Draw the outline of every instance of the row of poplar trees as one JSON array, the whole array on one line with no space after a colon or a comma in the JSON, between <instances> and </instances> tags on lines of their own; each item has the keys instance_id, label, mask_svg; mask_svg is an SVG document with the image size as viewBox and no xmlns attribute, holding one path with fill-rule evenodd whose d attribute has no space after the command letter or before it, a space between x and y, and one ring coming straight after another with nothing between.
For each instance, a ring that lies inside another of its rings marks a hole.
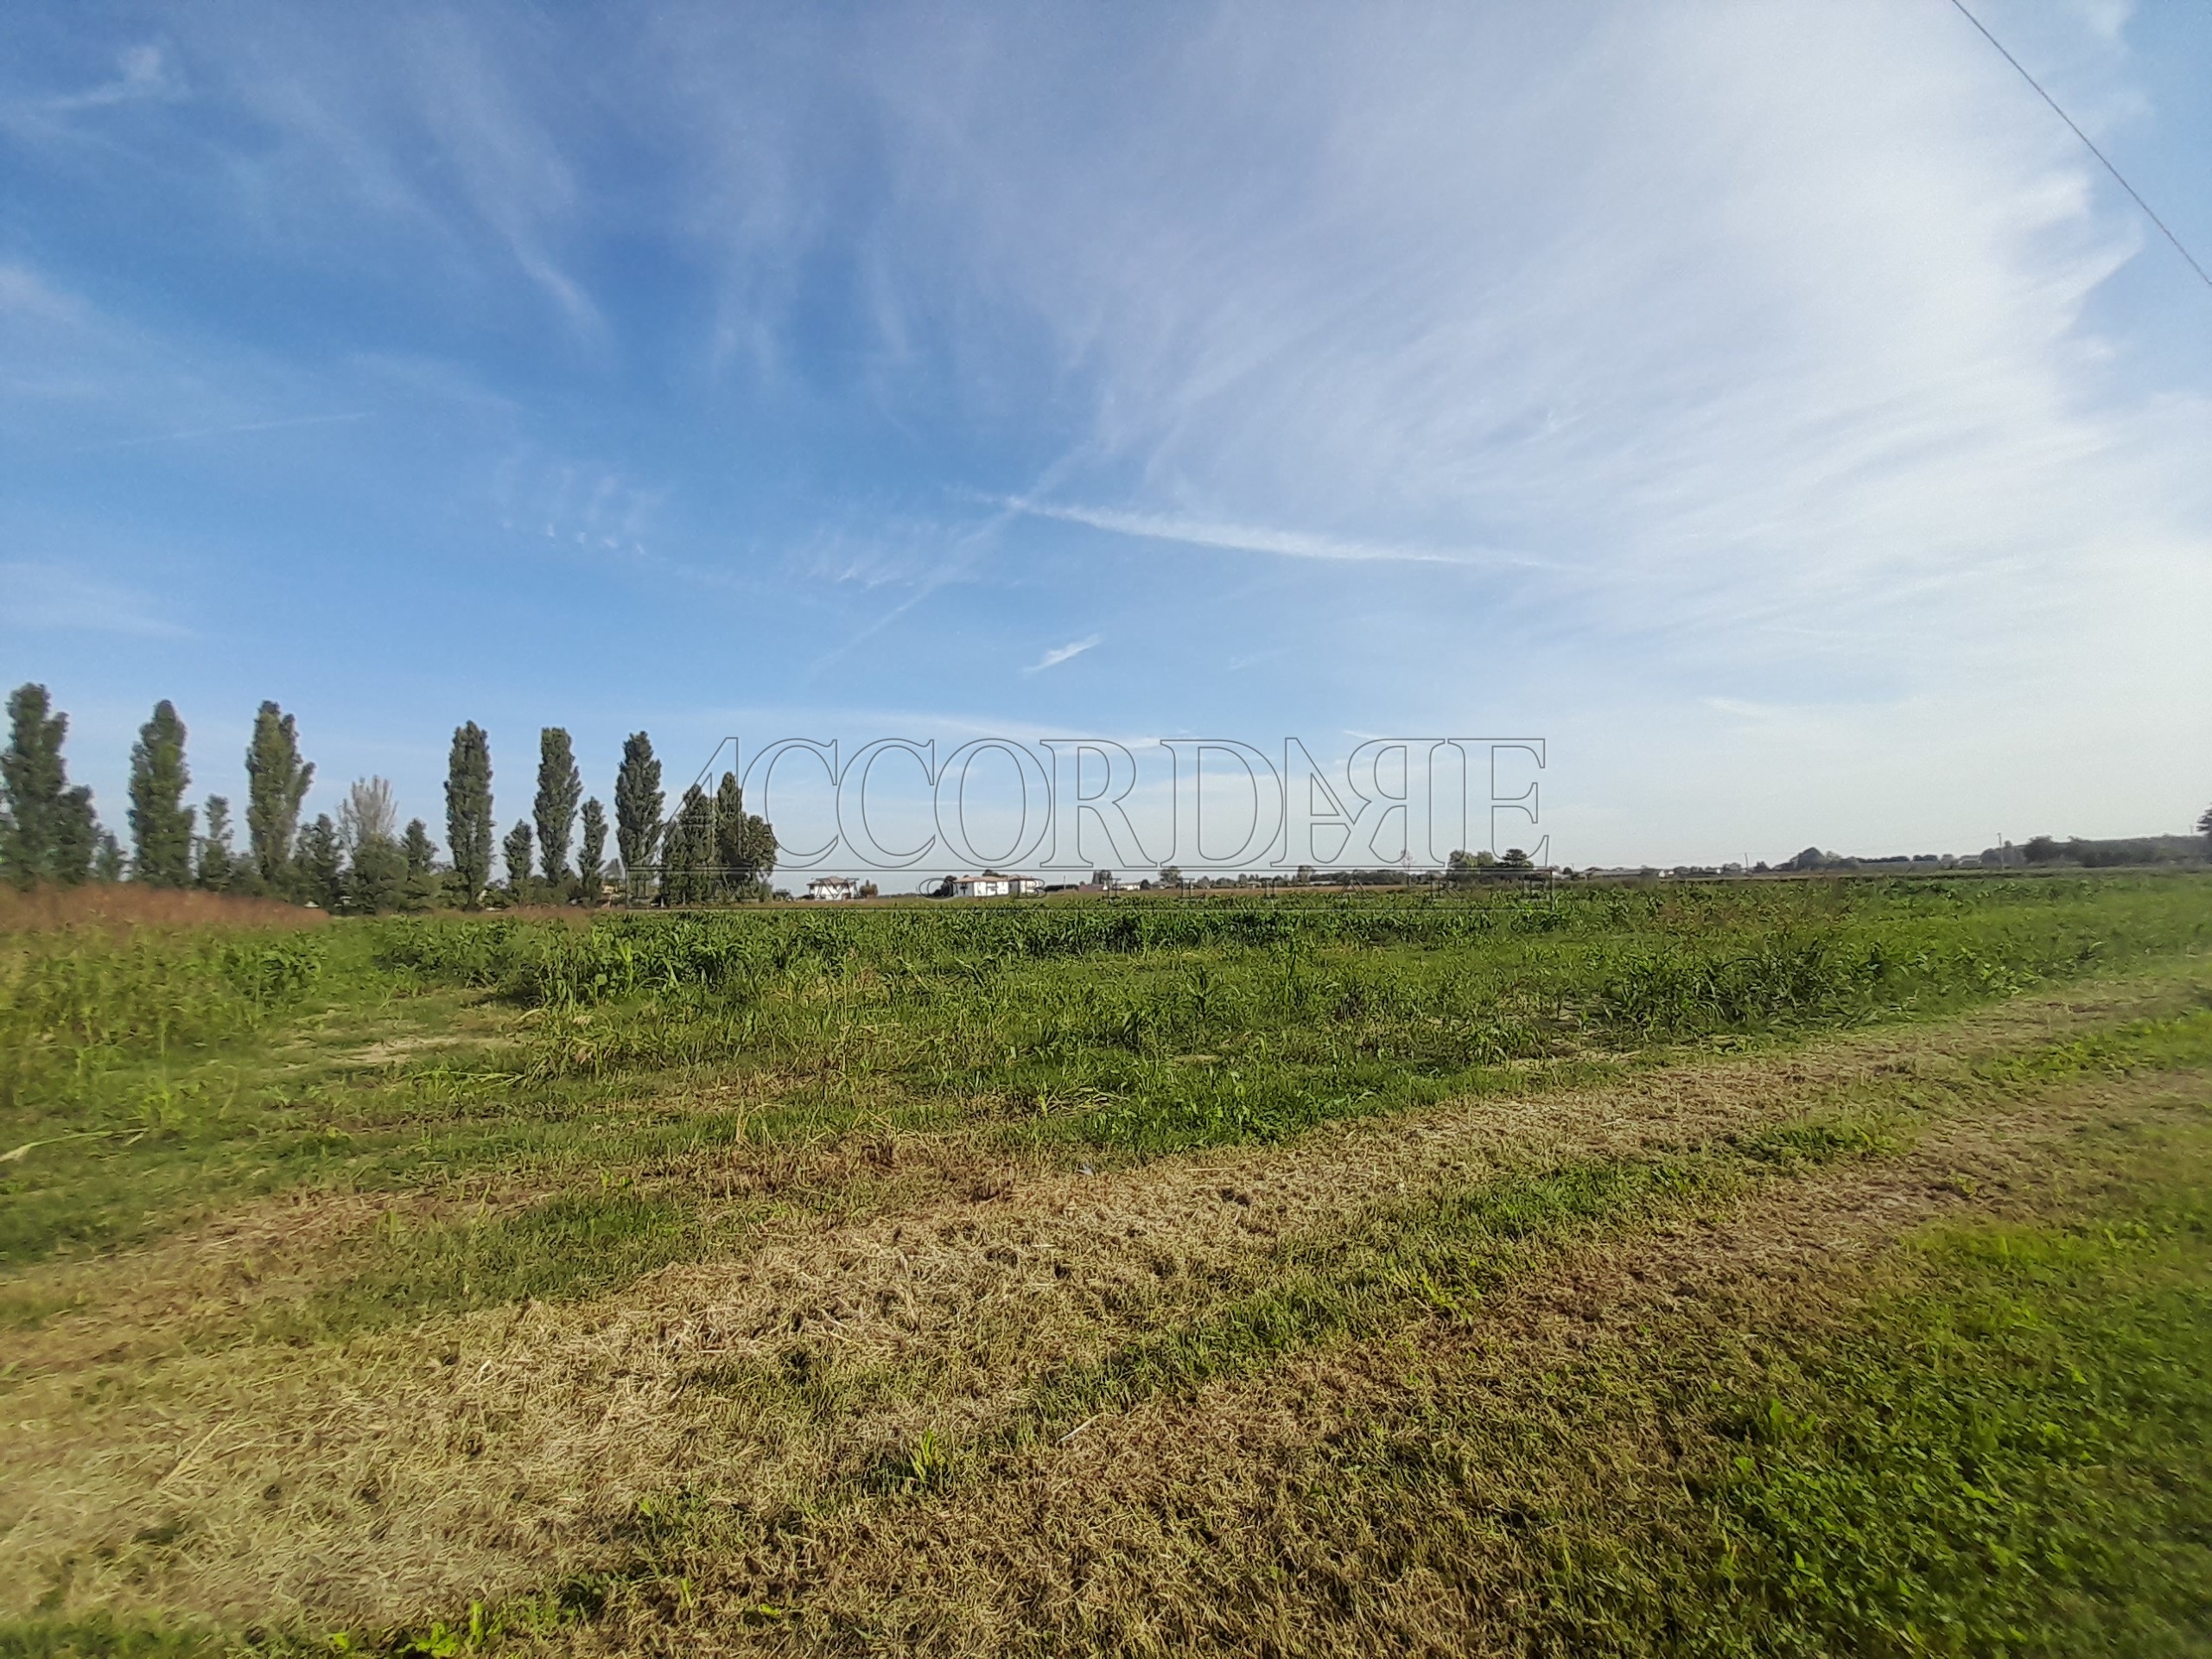
<instances>
[{"instance_id":1,"label":"row of poplar trees","mask_svg":"<svg viewBox=\"0 0 2212 1659\"><path fill-rule=\"evenodd\" d=\"M533 817L516 822L499 843L509 896L579 896L594 902L611 885L629 897L672 904L698 904L766 897L777 850L773 830L761 817L746 812L739 781L727 772L712 794L696 785L687 789L677 813L665 818L661 764L645 732L625 740L614 783L616 860L606 860L607 814L598 798L582 798L582 779L567 730L542 729ZM460 903L473 908L489 890L494 820L489 736L472 721L455 729L449 754L446 799L450 866ZM580 820L582 830L573 876L568 864L572 828Z\"/></svg>"},{"instance_id":2,"label":"row of poplar trees","mask_svg":"<svg viewBox=\"0 0 2212 1659\"><path fill-rule=\"evenodd\" d=\"M660 764L645 732L626 741L614 787L619 862L607 860L607 816L597 798L586 799L569 734L559 727L542 730L534 810L501 839L505 886L493 888L492 762L487 734L473 721L454 731L446 786L448 855L442 861L422 818L399 828L391 785L377 777L355 781L337 812L300 823L315 767L302 755L296 718L272 702L261 704L245 756L247 854L235 850L230 799L211 794L200 809L188 804L187 728L169 700L156 704L131 751L129 856L97 817L89 788L69 785L62 747L68 725L42 685L25 684L9 697L10 741L0 754L0 874L21 886L128 879L156 887L261 894L359 912L536 901L597 903L612 886L630 897L688 905L765 896L777 849L772 828L744 810L741 789L728 772L712 794L695 785L665 821Z\"/></svg>"}]
</instances>

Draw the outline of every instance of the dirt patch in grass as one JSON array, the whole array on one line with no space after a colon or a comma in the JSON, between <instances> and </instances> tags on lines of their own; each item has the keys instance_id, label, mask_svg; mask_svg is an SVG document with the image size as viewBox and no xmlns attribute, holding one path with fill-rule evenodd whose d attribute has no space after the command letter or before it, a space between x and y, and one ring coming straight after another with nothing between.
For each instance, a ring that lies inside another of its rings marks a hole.
<instances>
[{"instance_id":1,"label":"dirt patch in grass","mask_svg":"<svg viewBox=\"0 0 2212 1659\"><path fill-rule=\"evenodd\" d=\"M376 1041L338 1057L343 1063L365 1067L388 1065L427 1053L446 1052L473 1046L471 1038L448 1033L421 1033Z\"/></svg>"}]
</instances>

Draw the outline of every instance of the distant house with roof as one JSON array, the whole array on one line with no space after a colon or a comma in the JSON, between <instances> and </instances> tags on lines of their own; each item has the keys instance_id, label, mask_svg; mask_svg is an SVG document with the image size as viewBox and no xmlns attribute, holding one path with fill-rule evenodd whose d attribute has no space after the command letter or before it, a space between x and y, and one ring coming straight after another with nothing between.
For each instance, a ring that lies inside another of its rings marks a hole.
<instances>
[{"instance_id":1,"label":"distant house with roof","mask_svg":"<svg viewBox=\"0 0 2212 1659\"><path fill-rule=\"evenodd\" d=\"M818 900L850 900L859 897L859 887L855 880L849 877L833 875L814 878L808 882L807 898Z\"/></svg>"},{"instance_id":2,"label":"distant house with roof","mask_svg":"<svg viewBox=\"0 0 2212 1659\"><path fill-rule=\"evenodd\" d=\"M1020 874L1007 874L988 869L978 874L950 877L950 887L952 897L981 898L1033 894L1040 891L1041 884L1037 878Z\"/></svg>"}]
</instances>

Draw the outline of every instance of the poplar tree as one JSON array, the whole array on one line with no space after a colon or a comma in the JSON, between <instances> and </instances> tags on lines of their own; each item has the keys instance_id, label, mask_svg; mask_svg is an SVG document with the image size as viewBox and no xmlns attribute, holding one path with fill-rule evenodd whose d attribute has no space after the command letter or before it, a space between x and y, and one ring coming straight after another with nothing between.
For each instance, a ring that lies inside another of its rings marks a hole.
<instances>
[{"instance_id":1,"label":"poplar tree","mask_svg":"<svg viewBox=\"0 0 2212 1659\"><path fill-rule=\"evenodd\" d=\"M226 891L232 884L237 860L232 845L229 802L226 797L212 794L207 800L204 814L205 833L197 841L196 883L201 888L212 891Z\"/></svg>"},{"instance_id":2,"label":"poplar tree","mask_svg":"<svg viewBox=\"0 0 2212 1659\"><path fill-rule=\"evenodd\" d=\"M336 825L328 813L320 814L298 837L297 873L294 885L308 899L327 911L338 911L344 900L344 847Z\"/></svg>"},{"instance_id":3,"label":"poplar tree","mask_svg":"<svg viewBox=\"0 0 2212 1659\"><path fill-rule=\"evenodd\" d=\"M397 846L398 834L395 798L389 781L379 775L356 780L348 789L337 820L341 840L350 851L372 842L386 842Z\"/></svg>"},{"instance_id":4,"label":"poplar tree","mask_svg":"<svg viewBox=\"0 0 2212 1659\"><path fill-rule=\"evenodd\" d=\"M90 787L80 785L66 790L60 803L51 868L52 878L64 886L81 885L100 870L112 868L118 880L122 875L122 855L111 834L100 827L93 808ZM105 849L114 847L111 859Z\"/></svg>"},{"instance_id":5,"label":"poplar tree","mask_svg":"<svg viewBox=\"0 0 2212 1659\"><path fill-rule=\"evenodd\" d=\"M487 734L472 721L455 729L450 751L446 793L448 844L451 864L464 908L478 909L490 876L493 831L492 766Z\"/></svg>"},{"instance_id":6,"label":"poplar tree","mask_svg":"<svg viewBox=\"0 0 2212 1659\"><path fill-rule=\"evenodd\" d=\"M646 733L640 731L626 739L615 786L618 851L625 869L635 875L652 863L661 834L665 797L661 788L661 766Z\"/></svg>"},{"instance_id":7,"label":"poplar tree","mask_svg":"<svg viewBox=\"0 0 2212 1659\"><path fill-rule=\"evenodd\" d=\"M186 728L169 700L157 702L132 750L129 791L131 804L128 815L133 839L132 874L138 881L161 887L183 887L193 880L194 810L182 803L190 779L185 758Z\"/></svg>"},{"instance_id":8,"label":"poplar tree","mask_svg":"<svg viewBox=\"0 0 2212 1659\"><path fill-rule=\"evenodd\" d=\"M573 825L582 793L582 779L574 758L570 736L564 728L547 728L541 730L541 753L533 814L542 870L546 881L557 888L568 875L568 856Z\"/></svg>"},{"instance_id":9,"label":"poplar tree","mask_svg":"<svg viewBox=\"0 0 2212 1659\"><path fill-rule=\"evenodd\" d=\"M408 909L427 909L435 898L438 886L435 863L435 848L422 819L410 819L400 843L405 868L405 879L402 892L402 904Z\"/></svg>"},{"instance_id":10,"label":"poplar tree","mask_svg":"<svg viewBox=\"0 0 2212 1659\"><path fill-rule=\"evenodd\" d=\"M747 890L773 871L776 847L772 830L762 817L745 812L741 787L733 772L723 773L714 800L715 862L723 884L734 893Z\"/></svg>"},{"instance_id":11,"label":"poplar tree","mask_svg":"<svg viewBox=\"0 0 2212 1659\"><path fill-rule=\"evenodd\" d=\"M10 695L7 705L10 729L7 747L0 753L0 868L17 887L27 887L37 880L56 879L55 852L61 836L67 785L61 750L67 727L67 715L52 713L47 687L26 683Z\"/></svg>"},{"instance_id":12,"label":"poplar tree","mask_svg":"<svg viewBox=\"0 0 2212 1659\"><path fill-rule=\"evenodd\" d=\"M532 856L532 829L527 821L518 820L504 839L503 847L509 893L513 901L518 904L526 900L529 889Z\"/></svg>"},{"instance_id":13,"label":"poplar tree","mask_svg":"<svg viewBox=\"0 0 2212 1659\"><path fill-rule=\"evenodd\" d=\"M254 862L263 885L273 891L283 891L293 873L293 851L302 804L312 784L315 766L300 760L296 717L283 713L276 702L264 701L260 706L245 760L249 786L245 823Z\"/></svg>"},{"instance_id":14,"label":"poplar tree","mask_svg":"<svg viewBox=\"0 0 2212 1659\"><path fill-rule=\"evenodd\" d=\"M605 873L603 863L607 825L604 808L595 797L584 802L582 810L582 836L577 864L578 884L584 904L597 904Z\"/></svg>"},{"instance_id":15,"label":"poplar tree","mask_svg":"<svg viewBox=\"0 0 2212 1659\"><path fill-rule=\"evenodd\" d=\"M711 870L715 855L714 801L697 785L687 788L678 811L667 828L661 874L660 896L663 905L699 904L711 896Z\"/></svg>"},{"instance_id":16,"label":"poplar tree","mask_svg":"<svg viewBox=\"0 0 2212 1659\"><path fill-rule=\"evenodd\" d=\"M67 715L53 711L46 686L26 683L9 696L10 738L0 755L0 871L20 887L44 880L67 885L81 884L92 871L99 852L99 830L88 786L69 786L62 748L67 728Z\"/></svg>"},{"instance_id":17,"label":"poplar tree","mask_svg":"<svg viewBox=\"0 0 2212 1659\"><path fill-rule=\"evenodd\" d=\"M101 828L97 833L91 871L92 878L103 882L111 883L122 880L125 874L125 861L119 842L111 831Z\"/></svg>"},{"instance_id":18,"label":"poplar tree","mask_svg":"<svg viewBox=\"0 0 2212 1659\"><path fill-rule=\"evenodd\" d=\"M386 839L369 842L353 849L342 884L346 906L349 911L373 914L400 906L409 877L403 849L396 841Z\"/></svg>"}]
</instances>

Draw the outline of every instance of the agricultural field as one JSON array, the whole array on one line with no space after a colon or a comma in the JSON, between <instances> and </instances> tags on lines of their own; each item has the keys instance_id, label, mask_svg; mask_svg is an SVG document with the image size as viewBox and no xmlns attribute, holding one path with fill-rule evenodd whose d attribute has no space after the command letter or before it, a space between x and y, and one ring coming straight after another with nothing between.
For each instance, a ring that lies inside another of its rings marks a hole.
<instances>
[{"instance_id":1,"label":"agricultural field","mask_svg":"<svg viewBox=\"0 0 2212 1659\"><path fill-rule=\"evenodd\" d=\"M2195 1655L2212 1643L2212 877L2178 874L1565 888L1554 894L1303 894L330 921L276 906L0 917L0 1655L299 1653Z\"/></svg>"}]
</instances>

